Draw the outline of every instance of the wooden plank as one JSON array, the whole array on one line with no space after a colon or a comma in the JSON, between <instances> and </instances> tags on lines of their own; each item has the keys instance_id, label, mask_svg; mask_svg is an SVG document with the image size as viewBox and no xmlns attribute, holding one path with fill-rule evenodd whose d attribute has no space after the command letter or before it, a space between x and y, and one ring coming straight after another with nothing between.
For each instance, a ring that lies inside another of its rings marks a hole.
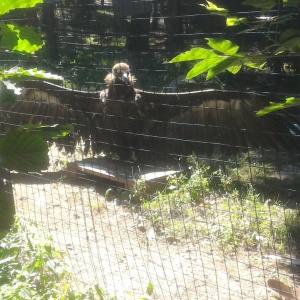
<instances>
[{"instance_id":1,"label":"wooden plank","mask_svg":"<svg viewBox=\"0 0 300 300\"><path fill-rule=\"evenodd\" d=\"M68 174L71 179L76 180L79 174L87 174L91 175L124 185L124 188L134 190L137 180L144 180L148 188L148 190L153 192L164 187L166 182L166 178L171 175L180 173L182 170L174 169L167 169L151 166L140 166L137 164L129 162L123 162L116 160L112 160L105 157L101 158L86 159L79 162L69 163L67 166Z\"/></svg>"}]
</instances>

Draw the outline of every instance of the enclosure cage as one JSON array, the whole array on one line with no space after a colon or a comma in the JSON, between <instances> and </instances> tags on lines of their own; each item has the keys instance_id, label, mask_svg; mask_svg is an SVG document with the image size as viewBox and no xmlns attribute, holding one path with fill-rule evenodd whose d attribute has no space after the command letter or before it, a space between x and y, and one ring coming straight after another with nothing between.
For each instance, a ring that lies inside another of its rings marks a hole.
<instances>
[{"instance_id":1,"label":"enclosure cage","mask_svg":"<svg viewBox=\"0 0 300 300\"><path fill-rule=\"evenodd\" d=\"M154 299L275 299L284 289L280 282L291 288L284 291L294 297L300 282L299 271L299 249L300 145L299 141L300 115L297 106L257 118L256 112L272 102L284 102L286 98L299 96L300 59L296 54L268 58L264 70L243 67L238 73L223 72L206 81L206 73L187 80L186 75L197 62L169 63L179 54L197 47L207 48L208 39L228 40L239 46L239 53L258 53L269 48L284 30L299 31L299 7L276 7L265 12L260 9L243 5L242 1L216 1L216 6L227 8L231 15L250 20L248 24L229 27L223 14L207 10L208 2L187 0L45 0L42 4L26 10L15 10L2 17L2 22L34 27L43 37L45 45L33 55L4 51L0 53L0 64L3 69L20 68L29 69L36 68L62 76L62 80L18 80L19 96L3 85L0 96L1 118L1 136L26 124L63 125L72 124L73 131L66 137L48 141L50 163L48 169L32 172L3 171L1 179L11 183L16 213L34 222L40 230L52 236L55 247L61 251L79 283L86 286L100 285L108 298L125 299L129 292L134 298L143 297L151 281L155 290L146 297ZM284 22L276 22L280 16L287 16ZM1 187L9 194L9 188L3 183Z\"/></svg>"}]
</instances>

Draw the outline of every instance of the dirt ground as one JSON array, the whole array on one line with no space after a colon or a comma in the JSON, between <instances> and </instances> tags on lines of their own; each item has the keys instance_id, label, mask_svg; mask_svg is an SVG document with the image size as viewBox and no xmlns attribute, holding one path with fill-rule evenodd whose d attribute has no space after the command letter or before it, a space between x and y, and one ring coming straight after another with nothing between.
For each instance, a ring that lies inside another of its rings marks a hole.
<instances>
[{"instance_id":1,"label":"dirt ground","mask_svg":"<svg viewBox=\"0 0 300 300\"><path fill-rule=\"evenodd\" d=\"M154 288L153 299L230 299L234 300L243 299L278 299L275 294L266 285L267 279L276 278L290 284L298 284L299 274L297 267L282 263L271 256L264 256L258 251L239 251L234 253L226 254L219 248L206 239L198 238L193 241L167 241L165 237L155 235L151 227L140 227L141 218L138 212L133 212L119 203L106 201L104 195L107 185L93 180L81 180L74 182L69 179L64 172L59 171L62 166L57 161L57 156L52 156L52 169L42 175L38 174L12 174L15 198L18 212L35 221L44 232L52 236L56 247L66 254L66 259L70 265L79 281L89 284L97 283L106 291L109 296L116 296L120 299L126 299L130 291L137 299L145 293L149 282L153 282Z\"/></svg>"}]
</instances>

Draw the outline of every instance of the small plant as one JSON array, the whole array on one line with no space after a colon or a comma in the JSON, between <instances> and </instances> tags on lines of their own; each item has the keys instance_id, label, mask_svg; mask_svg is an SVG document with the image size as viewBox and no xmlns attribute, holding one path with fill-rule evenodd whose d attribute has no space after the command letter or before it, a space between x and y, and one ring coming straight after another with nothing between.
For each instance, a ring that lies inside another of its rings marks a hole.
<instances>
[{"instance_id":1,"label":"small plant","mask_svg":"<svg viewBox=\"0 0 300 300\"><path fill-rule=\"evenodd\" d=\"M229 193L224 197L219 198L209 212L210 221L213 225L209 227L206 233L213 239L218 241L221 245L230 250L237 247L250 248L256 249L259 248L263 250L278 253L286 253L291 251L291 247L292 241L290 237L291 229L300 228L300 223L297 216L297 212L290 209L286 209L278 205L272 205L270 200L263 202L259 195L250 186L246 195L242 196L236 190L236 193Z\"/></svg>"},{"instance_id":2,"label":"small plant","mask_svg":"<svg viewBox=\"0 0 300 300\"><path fill-rule=\"evenodd\" d=\"M4 300L16 299L20 299L24 300L29 299L62 299L95 299L93 289L84 290L75 285L71 286L69 282L74 282L73 277L64 263L61 253L55 250L50 239L43 236L34 225L21 219L17 219L10 231L0 242L0 298Z\"/></svg>"},{"instance_id":3,"label":"small plant","mask_svg":"<svg viewBox=\"0 0 300 300\"><path fill-rule=\"evenodd\" d=\"M143 202L142 211L157 234L177 241L187 239L196 241L206 237L217 244L230 251L235 248L260 249L267 252L286 253L292 250L289 248L299 240L300 219L296 210L287 209L270 200L264 201L250 183L244 189L237 189L231 178L220 169L211 170L211 168L192 159L191 172L190 176L169 177L167 186L163 192L158 192L150 201L146 200Z\"/></svg>"},{"instance_id":4,"label":"small plant","mask_svg":"<svg viewBox=\"0 0 300 300\"><path fill-rule=\"evenodd\" d=\"M46 300L50 299L61 300L116 300L116 297L108 297L105 291L96 284L94 288L82 286L77 283L73 273L69 269L63 260L64 256L58 251L53 246L52 240L42 234L34 224L21 218L17 218L9 233L0 242L0 300L13 300L18 299L27 300ZM132 292L127 292L128 296L126 299L150 299L154 291L154 284L150 281L143 297L134 298Z\"/></svg>"},{"instance_id":5,"label":"small plant","mask_svg":"<svg viewBox=\"0 0 300 300\"><path fill-rule=\"evenodd\" d=\"M267 161L275 158L271 154L267 153L262 153L258 151L250 151L247 153L242 153L238 155L236 161L229 163L226 169L226 175L230 177L232 181L240 181L245 183L258 184L264 183L265 178L270 176L274 171L274 167L270 165Z\"/></svg>"}]
</instances>

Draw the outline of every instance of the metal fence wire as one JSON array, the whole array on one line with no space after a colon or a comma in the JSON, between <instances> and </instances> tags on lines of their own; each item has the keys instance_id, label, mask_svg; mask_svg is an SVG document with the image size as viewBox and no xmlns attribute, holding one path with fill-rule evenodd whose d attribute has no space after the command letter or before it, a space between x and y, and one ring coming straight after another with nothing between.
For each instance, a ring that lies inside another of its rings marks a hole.
<instances>
[{"instance_id":1,"label":"metal fence wire","mask_svg":"<svg viewBox=\"0 0 300 300\"><path fill-rule=\"evenodd\" d=\"M235 75L225 72L208 82L201 75L189 81L184 78L194 63L166 64L175 56L194 47L207 46L206 38L222 38L231 40L239 45L241 51L250 52L265 48L276 33L273 29L236 34L240 30L227 28L224 17L210 13L196 1L122 0L48 1L26 12L14 11L8 20L35 27L45 37L45 45L35 58L8 52L1 54L0 62L3 67L36 67L63 76L63 81L48 82L31 80L18 82L22 94L15 96L8 91L1 93L1 133L26 124L74 124L74 133L64 138L48 142L50 164L48 169L37 173L10 172L17 213L35 222L41 230L52 235L55 246L62 252L79 282L92 286L97 284L104 289L108 297L126 298L129 294L136 298L144 296L151 281L154 288L152 299L277 299L280 291L284 290L290 298L299 285L299 192L300 175L299 110L295 108L259 118L254 114L270 102L278 102L299 94L299 57L270 61L268 73L245 69ZM241 1L218 1L218 5L241 17L260 18L261 12L242 5ZM292 26L299 26L299 11L295 8L290 15ZM270 17L275 16L280 12L273 10Z\"/></svg>"}]
</instances>

